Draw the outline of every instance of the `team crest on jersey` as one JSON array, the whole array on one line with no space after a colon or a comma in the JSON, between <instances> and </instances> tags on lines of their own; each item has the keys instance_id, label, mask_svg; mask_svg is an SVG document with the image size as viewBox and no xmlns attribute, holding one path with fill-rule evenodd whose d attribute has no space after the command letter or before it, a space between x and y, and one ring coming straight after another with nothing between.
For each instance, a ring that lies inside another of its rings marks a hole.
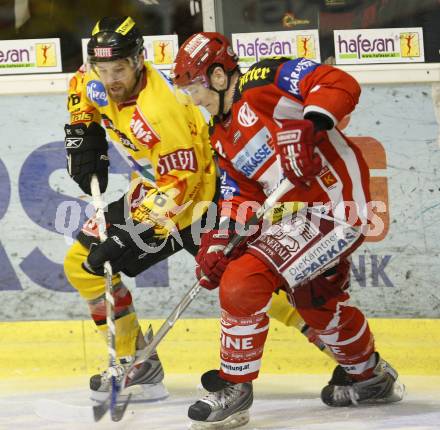
<instances>
[{"instance_id":1,"label":"team crest on jersey","mask_svg":"<svg viewBox=\"0 0 440 430\"><path fill-rule=\"evenodd\" d=\"M245 102L240 108L238 114L238 123L244 127L250 127L254 125L258 120L258 117L253 110L252 110L247 102Z\"/></svg>"},{"instance_id":2,"label":"team crest on jersey","mask_svg":"<svg viewBox=\"0 0 440 430\"><path fill-rule=\"evenodd\" d=\"M108 105L108 100L105 88L102 82L95 80L91 80L87 85L86 89L87 95L90 101L95 102L98 106L102 107Z\"/></svg>"},{"instance_id":3,"label":"team crest on jersey","mask_svg":"<svg viewBox=\"0 0 440 430\"><path fill-rule=\"evenodd\" d=\"M130 128L133 134L140 143L149 147L150 148L155 144L160 141L159 137L148 122L137 105L130 122Z\"/></svg>"}]
</instances>

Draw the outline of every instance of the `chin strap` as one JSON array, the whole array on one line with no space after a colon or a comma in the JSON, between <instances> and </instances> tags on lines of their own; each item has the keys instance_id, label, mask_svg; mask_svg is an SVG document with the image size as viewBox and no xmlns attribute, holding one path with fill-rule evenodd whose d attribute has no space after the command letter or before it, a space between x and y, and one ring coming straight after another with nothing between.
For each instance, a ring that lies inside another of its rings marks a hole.
<instances>
[{"instance_id":1,"label":"chin strap","mask_svg":"<svg viewBox=\"0 0 440 430\"><path fill-rule=\"evenodd\" d=\"M215 116L219 121L223 120L225 116L229 114L229 111L225 113L223 112L224 110L225 93L228 91L229 87L230 87L232 74L236 71L235 70L227 74L227 85L226 89L222 90L217 90L210 85L209 88L219 94L219 108L217 113Z\"/></svg>"},{"instance_id":2,"label":"chin strap","mask_svg":"<svg viewBox=\"0 0 440 430\"><path fill-rule=\"evenodd\" d=\"M226 90L219 90L221 91L215 90L219 95L219 106L218 111L216 115L221 121L225 115L224 110L224 106L225 94L228 88L224 89ZM229 88L229 83L228 86Z\"/></svg>"}]
</instances>

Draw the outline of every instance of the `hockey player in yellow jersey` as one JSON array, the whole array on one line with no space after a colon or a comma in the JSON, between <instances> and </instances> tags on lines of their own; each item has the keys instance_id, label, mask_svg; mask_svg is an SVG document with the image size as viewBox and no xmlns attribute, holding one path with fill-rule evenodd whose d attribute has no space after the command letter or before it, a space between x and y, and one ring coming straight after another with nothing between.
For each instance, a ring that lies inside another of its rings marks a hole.
<instances>
[{"instance_id":1,"label":"hockey player in yellow jersey","mask_svg":"<svg viewBox=\"0 0 440 430\"><path fill-rule=\"evenodd\" d=\"M71 123L65 126L68 172L86 194L90 194L90 179L93 174L97 175L101 192L106 191L109 165L107 135L134 171L129 191L118 200L109 204L106 211L108 239L101 244L94 219L88 221L67 253L64 266L67 278L87 302L92 317L98 328L105 334L107 328L104 292L103 263L108 260L112 264L115 306L116 350L121 366L127 366L139 350L146 346L134 309L130 292L121 281L120 272L133 277L181 249L196 255L199 244L191 229L206 214L207 206L199 202L215 202L220 188L213 156L210 148L207 123L200 110L190 103L182 103L183 93L178 97L166 77L143 59L143 39L131 17L113 18L107 17L100 20L94 28L87 48L89 65L81 67L70 82L68 105ZM161 399L168 395L162 382L164 375L159 357L155 354L146 363L131 387L136 397L145 400ZM288 325L303 329L302 322L283 294L274 297L273 316ZM109 388L109 372L91 376L90 385L93 400L104 399Z\"/></svg>"}]
</instances>

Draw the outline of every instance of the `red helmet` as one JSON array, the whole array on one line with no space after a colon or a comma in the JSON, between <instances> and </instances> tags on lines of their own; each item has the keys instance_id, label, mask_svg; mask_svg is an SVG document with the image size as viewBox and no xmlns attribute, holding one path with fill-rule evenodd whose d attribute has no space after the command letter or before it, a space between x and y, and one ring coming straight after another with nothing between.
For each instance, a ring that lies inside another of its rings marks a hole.
<instances>
[{"instance_id":1,"label":"red helmet","mask_svg":"<svg viewBox=\"0 0 440 430\"><path fill-rule=\"evenodd\" d=\"M203 79L206 84L209 84L208 70L212 64L218 64L222 66L226 73L231 72L238 68L238 58L234 52L227 38L223 35L217 32L201 32L195 34L186 40L179 50L171 73L174 84L178 86L185 86L190 84L198 78Z\"/></svg>"}]
</instances>

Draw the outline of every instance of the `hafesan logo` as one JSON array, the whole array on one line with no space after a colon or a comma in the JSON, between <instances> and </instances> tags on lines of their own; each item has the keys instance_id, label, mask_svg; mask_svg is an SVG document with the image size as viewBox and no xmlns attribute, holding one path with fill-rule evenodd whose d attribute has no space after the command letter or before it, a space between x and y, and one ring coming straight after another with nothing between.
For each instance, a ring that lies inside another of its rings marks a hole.
<instances>
[{"instance_id":1,"label":"hafesan logo","mask_svg":"<svg viewBox=\"0 0 440 430\"><path fill-rule=\"evenodd\" d=\"M423 30L420 26L412 28L361 29L345 30L334 30L334 37L336 64L358 64L375 63L424 62Z\"/></svg>"},{"instance_id":2,"label":"hafesan logo","mask_svg":"<svg viewBox=\"0 0 440 430\"><path fill-rule=\"evenodd\" d=\"M233 49L239 58L239 64L245 67L249 67L249 65L267 58L278 56L288 57L293 59L298 58L305 58L320 61L319 36L317 30L305 30L299 30L251 33L235 33L231 35Z\"/></svg>"}]
</instances>

